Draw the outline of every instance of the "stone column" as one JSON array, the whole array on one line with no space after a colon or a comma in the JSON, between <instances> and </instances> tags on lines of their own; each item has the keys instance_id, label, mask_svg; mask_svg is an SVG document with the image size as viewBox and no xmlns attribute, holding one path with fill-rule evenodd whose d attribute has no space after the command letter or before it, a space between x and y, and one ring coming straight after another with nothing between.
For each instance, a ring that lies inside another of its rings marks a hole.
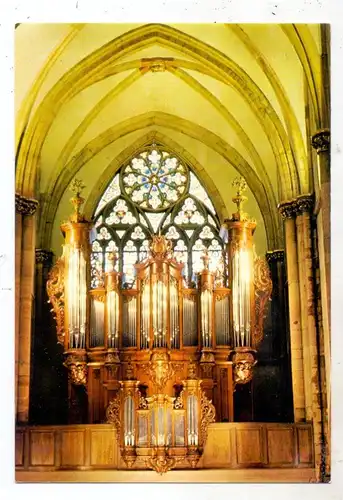
<instances>
[{"instance_id":1,"label":"stone column","mask_svg":"<svg viewBox=\"0 0 343 500\"><path fill-rule=\"evenodd\" d=\"M292 382L293 396L294 422L302 422L306 420L305 409L304 373L303 362L303 351L301 325L300 294L299 283L298 258L295 217L297 212L297 204L293 201L285 202L279 205L279 210L281 215L285 220L285 231L286 253L288 291L289 303L289 316L290 334L291 356Z\"/></svg>"},{"instance_id":2,"label":"stone column","mask_svg":"<svg viewBox=\"0 0 343 500\"><path fill-rule=\"evenodd\" d=\"M16 415L17 413L18 391L18 365L19 343L19 338L20 312L20 300L21 268L22 232L22 214L18 212L17 203L16 199L15 227L15 395Z\"/></svg>"},{"instance_id":3,"label":"stone column","mask_svg":"<svg viewBox=\"0 0 343 500\"><path fill-rule=\"evenodd\" d=\"M34 214L39 203L35 200L29 199L16 194L16 209L18 225L16 228L16 243L18 246L16 253L17 260L16 265L16 342L15 340L16 352L15 356L16 362L16 414L18 423L27 423L29 416L30 367L31 351L31 330L33 307L34 281L35 249L35 218Z\"/></svg>"},{"instance_id":4,"label":"stone column","mask_svg":"<svg viewBox=\"0 0 343 500\"><path fill-rule=\"evenodd\" d=\"M330 260L331 253L330 222L330 131L326 129L318 132L312 137L312 146L317 150L319 176L320 182L319 205L317 216L318 249L319 257L320 279L320 284L322 304L322 316L324 339L325 366L328 406L328 412L330 416L330 384L331 362L331 337L330 328L331 292L331 284L330 275L331 271Z\"/></svg>"},{"instance_id":5,"label":"stone column","mask_svg":"<svg viewBox=\"0 0 343 500\"><path fill-rule=\"evenodd\" d=\"M304 279L304 314L306 318L305 324L306 328L303 332L304 346L304 372L307 379L308 376L308 389L311 408L306 408L307 412L307 420L312 420L313 424L314 444L316 467L318 473L321 472L323 447L322 406L322 401L319 374L319 350L317 330L316 303L315 295L314 256L312 241L312 233L311 220L313 208L313 197L304 195L297 198L298 212L298 217L302 222L298 225L299 239L301 234L303 252L302 267L302 271Z\"/></svg>"},{"instance_id":6,"label":"stone column","mask_svg":"<svg viewBox=\"0 0 343 500\"><path fill-rule=\"evenodd\" d=\"M311 368L309 348L308 325L308 319L307 310L308 306L307 301L307 293L305 263L305 246L303 227L303 214L298 211L298 206L296 202L296 235L297 243L298 263L299 285L300 306L301 314L301 329L303 353L304 379L305 410L306 421L312 421L312 399L311 376Z\"/></svg>"}]
</instances>

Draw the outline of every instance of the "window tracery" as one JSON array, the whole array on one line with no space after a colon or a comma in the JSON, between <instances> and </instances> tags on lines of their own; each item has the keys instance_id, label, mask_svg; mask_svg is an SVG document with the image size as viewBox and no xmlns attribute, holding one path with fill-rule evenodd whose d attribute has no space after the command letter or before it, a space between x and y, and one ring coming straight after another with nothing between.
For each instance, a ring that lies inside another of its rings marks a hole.
<instances>
[{"instance_id":1,"label":"window tracery","mask_svg":"<svg viewBox=\"0 0 343 500\"><path fill-rule=\"evenodd\" d=\"M154 234L163 233L172 243L175 258L184 264L183 276L190 287L196 286L196 273L203 269L202 255L206 248L210 257L210 269L220 274L223 284L225 284L223 243L219 235L219 220L211 200L200 182L190 168L173 154L153 144L152 147L141 152L127 164L123 165L106 189L98 204L94 214L95 237L92 245L91 268L92 266L91 283L92 289L101 285L100 273L108 269L108 255L113 251L117 253L116 270L123 274L122 287L135 288L135 273L134 264L148 257L149 241Z\"/></svg>"}]
</instances>

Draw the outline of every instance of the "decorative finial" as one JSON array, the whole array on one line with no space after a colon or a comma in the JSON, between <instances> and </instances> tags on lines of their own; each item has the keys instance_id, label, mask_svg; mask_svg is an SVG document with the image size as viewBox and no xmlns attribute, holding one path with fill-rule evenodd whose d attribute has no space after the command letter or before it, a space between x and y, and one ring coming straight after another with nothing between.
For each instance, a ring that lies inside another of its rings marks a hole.
<instances>
[{"instance_id":1,"label":"decorative finial","mask_svg":"<svg viewBox=\"0 0 343 500\"><path fill-rule=\"evenodd\" d=\"M242 220L246 219L246 214L243 213L242 207L244 202L247 201L247 197L241 194L247 189L247 184L244 178L242 177L238 177L233 180L232 185L236 190L236 196L232 198L233 202L237 205L237 212L233 214L233 219L236 220Z\"/></svg>"},{"instance_id":2,"label":"decorative finial","mask_svg":"<svg viewBox=\"0 0 343 500\"><path fill-rule=\"evenodd\" d=\"M82 180L75 178L71 184L70 187L70 191L74 192L74 196L70 200L74 207L75 211L71 219L74 222L79 222L83 220L84 219L82 215L80 213L80 209L83 203L84 203L84 199L80 195L83 190L85 186L82 181Z\"/></svg>"}]
</instances>

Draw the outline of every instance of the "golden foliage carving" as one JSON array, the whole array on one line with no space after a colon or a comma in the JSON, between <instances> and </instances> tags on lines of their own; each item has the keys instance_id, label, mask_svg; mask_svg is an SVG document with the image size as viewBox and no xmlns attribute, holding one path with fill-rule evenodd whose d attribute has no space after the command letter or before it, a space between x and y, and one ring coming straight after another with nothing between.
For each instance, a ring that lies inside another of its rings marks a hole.
<instances>
[{"instance_id":1,"label":"golden foliage carving","mask_svg":"<svg viewBox=\"0 0 343 500\"><path fill-rule=\"evenodd\" d=\"M270 277L270 270L266 260L260 257L255 257L254 267L255 303L255 325L253 339L253 346L255 347L259 345L263 338L263 328L264 322L267 312L267 307L272 291L272 281Z\"/></svg>"},{"instance_id":2,"label":"golden foliage carving","mask_svg":"<svg viewBox=\"0 0 343 500\"><path fill-rule=\"evenodd\" d=\"M172 469L176 465L176 461L175 457L171 457L163 455L157 455L157 456L149 458L147 462L148 462L148 466L149 466L156 472L161 475L167 472Z\"/></svg>"},{"instance_id":3,"label":"golden foliage carving","mask_svg":"<svg viewBox=\"0 0 343 500\"><path fill-rule=\"evenodd\" d=\"M116 397L112 399L107 407L106 412L106 422L111 424L115 427L118 444L120 443L120 431L121 427L120 418L120 398L118 394Z\"/></svg>"},{"instance_id":4,"label":"golden foliage carving","mask_svg":"<svg viewBox=\"0 0 343 500\"><path fill-rule=\"evenodd\" d=\"M57 326L57 334L58 342L62 344L64 343L65 329L64 318L64 305L65 307L64 298L64 259L63 257L57 260L50 272L47 283L47 291L50 303L52 304L54 316Z\"/></svg>"},{"instance_id":5,"label":"golden foliage carving","mask_svg":"<svg viewBox=\"0 0 343 500\"><path fill-rule=\"evenodd\" d=\"M200 442L201 446L205 445L207 438L208 424L215 422L215 408L211 401L207 398L204 392L202 390L201 397L201 421L200 438Z\"/></svg>"}]
</instances>

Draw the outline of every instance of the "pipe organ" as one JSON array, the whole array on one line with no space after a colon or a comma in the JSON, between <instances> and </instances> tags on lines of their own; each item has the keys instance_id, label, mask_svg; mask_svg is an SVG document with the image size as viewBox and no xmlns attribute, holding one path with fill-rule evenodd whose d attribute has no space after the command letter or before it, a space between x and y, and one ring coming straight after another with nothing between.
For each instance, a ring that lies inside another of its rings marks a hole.
<instances>
[{"instance_id":1,"label":"pipe organ","mask_svg":"<svg viewBox=\"0 0 343 500\"><path fill-rule=\"evenodd\" d=\"M116 269L117 254L110 254L105 273L99 271L96 289L90 287L90 233L92 226L80 211L83 199L80 195L83 185L75 179L73 186L75 212L61 227L65 240L62 255L50 273L47 290L56 320L58 341L64 346L65 365L69 374L70 423L92 423L111 422L115 427L123 461L128 467L151 468L162 474L173 467L195 467L200 459L206 439L208 425L215 421L234 421L234 393L236 385L251 381L258 347L263 335L263 321L267 302L272 291L267 263L254 255L253 236L256 224L242 212L244 181L235 180L237 212L222 225L221 235L227 247L229 287L223 287L210 265L210 257L206 250L202 255L203 269L198 273L196 287L188 288L182 274L183 264L175 259L170 241L160 234L153 236L147 258L135 264L135 286L131 288L122 286L121 275Z\"/></svg>"}]
</instances>

